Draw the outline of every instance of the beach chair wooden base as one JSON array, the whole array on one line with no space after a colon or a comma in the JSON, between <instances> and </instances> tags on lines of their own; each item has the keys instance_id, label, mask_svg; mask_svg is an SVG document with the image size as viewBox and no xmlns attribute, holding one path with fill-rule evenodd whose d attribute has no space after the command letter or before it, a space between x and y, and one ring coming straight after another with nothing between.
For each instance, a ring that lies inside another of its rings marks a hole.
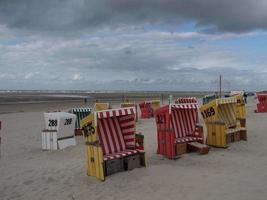
<instances>
[{"instance_id":1,"label":"beach chair wooden base","mask_svg":"<svg viewBox=\"0 0 267 200\"><path fill-rule=\"evenodd\" d=\"M240 130L240 140L244 140L247 141L247 130Z\"/></svg>"},{"instance_id":2,"label":"beach chair wooden base","mask_svg":"<svg viewBox=\"0 0 267 200\"><path fill-rule=\"evenodd\" d=\"M185 143L178 143L180 144L176 144L176 155L178 156L186 153L187 151L187 144Z\"/></svg>"},{"instance_id":3,"label":"beach chair wooden base","mask_svg":"<svg viewBox=\"0 0 267 200\"><path fill-rule=\"evenodd\" d=\"M58 149L58 145L57 141L58 143L57 134L57 130L43 130L42 133L42 150L56 150Z\"/></svg>"},{"instance_id":4,"label":"beach chair wooden base","mask_svg":"<svg viewBox=\"0 0 267 200\"><path fill-rule=\"evenodd\" d=\"M228 133L227 135L226 133L226 143L228 144L232 142L233 142L234 138L233 140L233 134L232 133Z\"/></svg>"},{"instance_id":5,"label":"beach chair wooden base","mask_svg":"<svg viewBox=\"0 0 267 200\"><path fill-rule=\"evenodd\" d=\"M105 161L104 165L105 167L105 176L108 176L115 173L119 172L124 171L124 164L123 159L112 159L114 160L109 160Z\"/></svg>"},{"instance_id":6,"label":"beach chair wooden base","mask_svg":"<svg viewBox=\"0 0 267 200\"><path fill-rule=\"evenodd\" d=\"M240 131L236 132L234 134L234 142L236 142L240 141Z\"/></svg>"},{"instance_id":7,"label":"beach chair wooden base","mask_svg":"<svg viewBox=\"0 0 267 200\"><path fill-rule=\"evenodd\" d=\"M132 169L137 168L141 167L140 156L139 154L135 154L137 155L132 155L125 158L124 161L125 170L134 170Z\"/></svg>"},{"instance_id":8,"label":"beach chair wooden base","mask_svg":"<svg viewBox=\"0 0 267 200\"><path fill-rule=\"evenodd\" d=\"M198 142L190 142L192 143L188 143L187 146L189 151L192 151L197 152L201 154L208 154L210 148L206 145Z\"/></svg>"},{"instance_id":9,"label":"beach chair wooden base","mask_svg":"<svg viewBox=\"0 0 267 200\"><path fill-rule=\"evenodd\" d=\"M246 126L246 119L244 118L239 118L238 120L240 124L240 128L241 127L245 128Z\"/></svg>"}]
</instances>

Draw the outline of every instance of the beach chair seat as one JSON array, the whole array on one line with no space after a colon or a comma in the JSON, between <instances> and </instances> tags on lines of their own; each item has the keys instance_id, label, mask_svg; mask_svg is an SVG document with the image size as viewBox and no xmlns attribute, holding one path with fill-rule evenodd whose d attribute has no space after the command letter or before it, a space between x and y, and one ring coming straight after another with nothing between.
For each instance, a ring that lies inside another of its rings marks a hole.
<instances>
[{"instance_id":1,"label":"beach chair seat","mask_svg":"<svg viewBox=\"0 0 267 200\"><path fill-rule=\"evenodd\" d=\"M176 138L175 143L177 144L181 143L196 142L203 142L203 138L199 137L190 137L186 136L188 137Z\"/></svg>"},{"instance_id":2,"label":"beach chair seat","mask_svg":"<svg viewBox=\"0 0 267 200\"><path fill-rule=\"evenodd\" d=\"M124 151L118 152L111 154L104 155L104 161L109 160L117 159L118 158L122 158L132 155L136 154L141 151L135 150L126 150Z\"/></svg>"}]
</instances>

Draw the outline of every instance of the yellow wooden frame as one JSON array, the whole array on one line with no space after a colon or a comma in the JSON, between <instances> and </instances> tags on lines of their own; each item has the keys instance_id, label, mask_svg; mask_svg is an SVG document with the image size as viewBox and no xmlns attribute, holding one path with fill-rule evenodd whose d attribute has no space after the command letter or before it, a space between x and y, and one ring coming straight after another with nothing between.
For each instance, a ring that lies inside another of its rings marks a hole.
<instances>
[{"instance_id":1,"label":"yellow wooden frame","mask_svg":"<svg viewBox=\"0 0 267 200\"><path fill-rule=\"evenodd\" d=\"M207 144L213 146L226 148L228 146L227 141L227 135L230 130L235 130L237 123L236 112L237 114L237 98L235 97L228 97L230 98L226 98L216 99L208 103L203 105L200 107L200 111L204 119L205 124L207 128Z\"/></svg>"},{"instance_id":2,"label":"yellow wooden frame","mask_svg":"<svg viewBox=\"0 0 267 200\"><path fill-rule=\"evenodd\" d=\"M160 100L152 100L151 103L151 107L153 110L154 113L156 109L160 107Z\"/></svg>"},{"instance_id":3,"label":"yellow wooden frame","mask_svg":"<svg viewBox=\"0 0 267 200\"><path fill-rule=\"evenodd\" d=\"M242 119L246 118L246 110L245 103L243 97L243 95L235 95L237 96L233 96L237 99L237 118Z\"/></svg>"},{"instance_id":4,"label":"yellow wooden frame","mask_svg":"<svg viewBox=\"0 0 267 200\"><path fill-rule=\"evenodd\" d=\"M95 115L92 113L85 118L81 120L81 126L85 128L89 128L89 130L84 131L84 135L86 142L86 148L87 168L87 175L89 176L93 176L97 178L102 181L105 181L104 166L103 154L102 149L99 143L99 139L95 121Z\"/></svg>"},{"instance_id":5,"label":"yellow wooden frame","mask_svg":"<svg viewBox=\"0 0 267 200\"><path fill-rule=\"evenodd\" d=\"M109 110L108 109L110 108L110 104L108 103L95 103L95 111Z\"/></svg>"}]
</instances>

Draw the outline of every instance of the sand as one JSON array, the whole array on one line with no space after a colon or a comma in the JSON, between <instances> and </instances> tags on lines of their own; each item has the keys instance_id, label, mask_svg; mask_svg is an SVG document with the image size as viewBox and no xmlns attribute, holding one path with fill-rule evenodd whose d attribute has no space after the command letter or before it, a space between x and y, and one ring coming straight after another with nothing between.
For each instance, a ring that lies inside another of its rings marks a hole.
<instances>
[{"instance_id":1,"label":"sand","mask_svg":"<svg viewBox=\"0 0 267 200\"><path fill-rule=\"evenodd\" d=\"M211 148L209 155L199 155L195 153L186 154L176 161L169 160L155 154L156 150L156 131L154 119L142 120L138 121L138 131L144 132L149 166L145 168L139 168L128 172L118 173L108 177L105 182L101 182L94 178L86 176L85 147L83 137L77 137L78 145L62 150L49 152L41 150L41 131L44 127L43 111L57 108L62 109L72 108L74 103L53 105L45 104L23 106L18 109L5 107L7 114L1 114L0 118L4 126L1 132L2 138L2 156L0 162L0 199L54 199L61 200L72 199L105 200L126 199L139 200L158 199L193 200L197 199L216 200L267 200L267 133L267 114L254 114L255 103L251 101L248 106L248 116L247 120L248 130L248 141L235 142L227 149Z\"/></svg>"}]
</instances>

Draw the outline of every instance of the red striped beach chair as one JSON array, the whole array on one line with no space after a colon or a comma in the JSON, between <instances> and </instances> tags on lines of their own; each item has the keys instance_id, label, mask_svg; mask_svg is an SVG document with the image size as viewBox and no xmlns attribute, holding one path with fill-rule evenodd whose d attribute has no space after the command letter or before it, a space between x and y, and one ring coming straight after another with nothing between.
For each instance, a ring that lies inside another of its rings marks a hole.
<instances>
[{"instance_id":1,"label":"red striped beach chair","mask_svg":"<svg viewBox=\"0 0 267 200\"><path fill-rule=\"evenodd\" d=\"M197 142L203 143L204 138L203 133L203 128L199 124L198 111L198 107L196 103L192 104L172 104L161 107L155 111L155 115L156 113L157 135L158 146L157 153L164 156L170 159L174 159L188 150L188 144L192 143Z\"/></svg>"},{"instance_id":2,"label":"red striped beach chair","mask_svg":"<svg viewBox=\"0 0 267 200\"><path fill-rule=\"evenodd\" d=\"M152 101L147 101L139 103L139 105L141 112L141 118L145 119L146 118L150 118L154 117L154 113L156 109L160 107L160 101L158 100L150 100Z\"/></svg>"},{"instance_id":3,"label":"red striped beach chair","mask_svg":"<svg viewBox=\"0 0 267 200\"><path fill-rule=\"evenodd\" d=\"M147 102L142 102L138 104L140 105L139 106L141 111L141 118L144 119L145 119L153 117L153 110L151 106L151 103Z\"/></svg>"},{"instance_id":4,"label":"red striped beach chair","mask_svg":"<svg viewBox=\"0 0 267 200\"><path fill-rule=\"evenodd\" d=\"M257 110L254 111L257 112L267 112L267 93L257 93L257 97L258 101L257 106Z\"/></svg>"},{"instance_id":5,"label":"red striped beach chair","mask_svg":"<svg viewBox=\"0 0 267 200\"><path fill-rule=\"evenodd\" d=\"M98 111L89 115L88 117L84 118L81 122L86 140L87 157L88 167L88 176L94 176L101 180L105 180L105 177L120 171L130 170L137 167L146 166L145 153L143 143L143 135L139 134L136 134L135 127L136 122L135 117L136 112L134 107L128 107L130 108L109 109L111 110Z\"/></svg>"},{"instance_id":6,"label":"red striped beach chair","mask_svg":"<svg viewBox=\"0 0 267 200\"><path fill-rule=\"evenodd\" d=\"M196 97L180 97L182 98L178 98L175 102L175 104L191 103L197 103L197 101Z\"/></svg>"}]
</instances>

